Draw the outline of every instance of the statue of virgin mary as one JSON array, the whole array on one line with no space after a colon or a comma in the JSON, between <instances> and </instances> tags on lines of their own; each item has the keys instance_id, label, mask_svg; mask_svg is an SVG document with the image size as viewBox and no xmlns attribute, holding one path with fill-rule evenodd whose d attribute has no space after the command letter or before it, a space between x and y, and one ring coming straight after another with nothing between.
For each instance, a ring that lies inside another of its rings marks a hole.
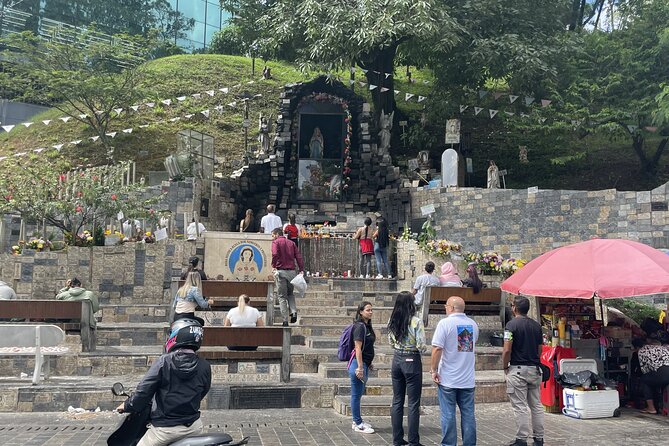
<instances>
[{"instance_id":1,"label":"statue of virgin mary","mask_svg":"<svg viewBox=\"0 0 669 446\"><path fill-rule=\"evenodd\" d=\"M310 154L310 158L321 159L323 156L324 140L319 127L315 127L313 134L310 140L309 146Z\"/></svg>"}]
</instances>

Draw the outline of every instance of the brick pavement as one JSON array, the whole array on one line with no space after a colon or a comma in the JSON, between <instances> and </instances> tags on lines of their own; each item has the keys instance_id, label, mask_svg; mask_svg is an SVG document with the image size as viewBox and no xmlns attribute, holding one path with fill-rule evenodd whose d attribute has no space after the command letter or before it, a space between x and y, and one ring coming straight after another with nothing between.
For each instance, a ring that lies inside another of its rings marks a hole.
<instances>
[{"instance_id":1,"label":"brick pavement","mask_svg":"<svg viewBox=\"0 0 669 446\"><path fill-rule=\"evenodd\" d=\"M382 446L392 444L390 421L387 417L367 418L377 430L377 434L365 435L352 432L350 419L336 414L332 409L282 409L267 410L204 411L204 422L211 428L220 428L237 438L251 436L249 445L264 446L318 446L369 445ZM63 446L103 445L120 416L107 411L96 414L91 413L75 418L63 413L0 414L0 444L7 446L15 445L30 446ZM622 417L596 420L576 420L560 415L546 414L546 446L579 445L666 445L669 437L669 422L667 418L642 415L635 411L625 410ZM515 428L509 404L480 404L477 409L478 444L483 446L504 445L514 436ZM426 407L422 417L421 442L427 445L438 444L440 438L439 413L436 408Z\"/></svg>"}]
</instances>

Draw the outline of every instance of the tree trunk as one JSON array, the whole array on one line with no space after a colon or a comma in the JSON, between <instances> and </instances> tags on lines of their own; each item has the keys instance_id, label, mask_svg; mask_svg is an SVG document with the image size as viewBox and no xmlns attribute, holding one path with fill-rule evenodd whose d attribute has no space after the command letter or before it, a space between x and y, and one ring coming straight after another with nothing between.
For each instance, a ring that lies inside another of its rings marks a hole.
<instances>
[{"instance_id":1,"label":"tree trunk","mask_svg":"<svg viewBox=\"0 0 669 446\"><path fill-rule=\"evenodd\" d=\"M360 66L367 70L366 77L369 85L376 85L375 89L371 91L372 101L374 105L375 116L379 116L382 109L387 114L395 110L394 86L394 62L398 43L394 43L388 47L370 54L359 62ZM381 88L387 88L387 91L381 92ZM386 77L386 73L391 75Z\"/></svg>"},{"instance_id":2,"label":"tree trunk","mask_svg":"<svg viewBox=\"0 0 669 446\"><path fill-rule=\"evenodd\" d=\"M644 150L645 139L639 132L632 137L632 146L641 164L642 173L653 176L657 173L658 164L667 145L669 138L663 138L659 143L651 159L649 159Z\"/></svg>"}]
</instances>

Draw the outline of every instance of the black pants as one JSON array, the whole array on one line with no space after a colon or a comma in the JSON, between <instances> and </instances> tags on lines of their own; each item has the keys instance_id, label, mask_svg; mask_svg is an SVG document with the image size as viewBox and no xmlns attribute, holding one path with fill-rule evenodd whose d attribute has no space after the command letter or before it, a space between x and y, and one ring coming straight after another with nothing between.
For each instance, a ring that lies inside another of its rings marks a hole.
<instances>
[{"instance_id":1,"label":"black pants","mask_svg":"<svg viewBox=\"0 0 669 446\"><path fill-rule=\"evenodd\" d=\"M195 316L194 312L189 312L191 313L175 313L173 322L174 322L180 319L190 319L198 321L200 325L204 326L204 319Z\"/></svg>"},{"instance_id":2,"label":"black pants","mask_svg":"<svg viewBox=\"0 0 669 446\"><path fill-rule=\"evenodd\" d=\"M643 374L641 378L643 394L645 400L649 400L654 399L655 391L664 387L665 386L669 385L669 366L662 366L656 371Z\"/></svg>"},{"instance_id":3,"label":"black pants","mask_svg":"<svg viewBox=\"0 0 669 446\"><path fill-rule=\"evenodd\" d=\"M420 406L422 389L422 362L420 353L410 354L403 354L395 353L392 364L391 371L393 390L393 396L391 416L391 420L393 436L393 445L398 445L402 444L404 435L403 422L403 409L405 397L405 392L408 396L408 441L411 446L419 445Z\"/></svg>"}]
</instances>

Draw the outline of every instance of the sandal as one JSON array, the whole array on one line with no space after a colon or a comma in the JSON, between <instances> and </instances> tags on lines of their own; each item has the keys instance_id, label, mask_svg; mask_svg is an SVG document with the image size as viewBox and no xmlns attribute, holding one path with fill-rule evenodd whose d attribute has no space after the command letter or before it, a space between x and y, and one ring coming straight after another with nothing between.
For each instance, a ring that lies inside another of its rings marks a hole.
<instances>
[{"instance_id":1,"label":"sandal","mask_svg":"<svg viewBox=\"0 0 669 446\"><path fill-rule=\"evenodd\" d=\"M654 415L658 415L658 411L650 411L646 409L642 409L644 410L640 410L641 413L646 414Z\"/></svg>"}]
</instances>

